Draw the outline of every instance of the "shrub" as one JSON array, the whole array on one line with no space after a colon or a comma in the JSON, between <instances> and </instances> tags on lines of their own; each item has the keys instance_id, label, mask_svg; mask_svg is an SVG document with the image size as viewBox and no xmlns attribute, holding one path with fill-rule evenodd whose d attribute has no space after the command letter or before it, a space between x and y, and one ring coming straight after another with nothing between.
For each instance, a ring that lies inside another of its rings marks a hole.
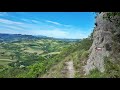
<instances>
[{"instance_id":1,"label":"shrub","mask_svg":"<svg viewBox=\"0 0 120 90\"><path fill-rule=\"evenodd\" d=\"M104 58L105 64L105 71L106 77L115 78L116 78L120 77L120 62L114 63L116 62L111 61L112 58L108 57L106 57Z\"/></svg>"},{"instance_id":2,"label":"shrub","mask_svg":"<svg viewBox=\"0 0 120 90\"><path fill-rule=\"evenodd\" d=\"M0 65L0 69L3 69L5 67L2 65Z\"/></svg>"},{"instance_id":3,"label":"shrub","mask_svg":"<svg viewBox=\"0 0 120 90\"><path fill-rule=\"evenodd\" d=\"M102 18L108 20L111 22L115 21L116 22L116 26L119 27L120 27L120 22L117 18L113 18L116 16L120 16L120 12L109 12L106 14L107 15Z\"/></svg>"},{"instance_id":4,"label":"shrub","mask_svg":"<svg viewBox=\"0 0 120 90\"><path fill-rule=\"evenodd\" d=\"M81 56L81 58L88 58L89 52L88 51L84 51Z\"/></svg>"},{"instance_id":5,"label":"shrub","mask_svg":"<svg viewBox=\"0 0 120 90\"><path fill-rule=\"evenodd\" d=\"M91 70L89 75L87 75L87 77L92 78L103 78L104 76L104 74L100 72L96 67L95 69Z\"/></svg>"}]
</instances>

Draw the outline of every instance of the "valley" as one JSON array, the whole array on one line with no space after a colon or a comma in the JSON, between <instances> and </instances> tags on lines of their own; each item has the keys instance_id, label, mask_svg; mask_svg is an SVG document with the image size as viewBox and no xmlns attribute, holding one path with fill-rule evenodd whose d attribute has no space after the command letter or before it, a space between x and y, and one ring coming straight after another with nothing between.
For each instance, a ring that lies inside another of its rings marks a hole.
<instances>
[{"instance_id":1,"label":"valley","mask_svg":"<svg viewBox=\"0 0 120 90\"><path fill-rule=\"evenodd\" d=\"M2 12L0 15L0 78L119 78L120 76L120 12L94 12L96 13L87 12L57 13L49 12L51 13L36 12L38 13L30 12L23 13L19 12L6 12L6 15L1 16ZM18 17L17 19L16 14ZM95 23L94 21L95 18Z\"/></svg>"},{"instance_id":2,"label":"valley","mask_svg":"<svg viewBox=\"0 0 120 90\"><path fill-rule=\"evenodd\" d=\"M23 40L16 39L16 41L14 41L14 39L19 37L15 35L15 37L13 34L14 38L9 37L12 40L6 40L5 36L0 44L0 71L1 69L0 77L5 77L7 76L2 76L2 73L4 73L10 69L15 70L17 69L17 71L22 70L26 72L28 72L30 71L26 68L30 67L35 64L44 64L48 63L48 67L50 62L50 65L55 64L53 63L57 61L52 61L52 59L56 58L62 51L68 47L69 47L74 44L75 44L75 41L67 41L49 38L44 38L46 39L39 37L41 38L36 37L32 38L26 35L26 36L28 39L27 41L26 38L24 36L20 35L22 39ZM14 74L16 75L13 77L18 77L15 72ZM43 69L47 68L46 67L45 65ZM12 70L11 74L13 72ZM2 37L3 33L1 36ZM23 70L26 69L28 70ZM5 37L5 41L4 39ZM39 73L38 71L37 73ZM12 77L11 75L10 77ZM4 69L6 70L3 70Z\"/></svg>"}]
</instances>

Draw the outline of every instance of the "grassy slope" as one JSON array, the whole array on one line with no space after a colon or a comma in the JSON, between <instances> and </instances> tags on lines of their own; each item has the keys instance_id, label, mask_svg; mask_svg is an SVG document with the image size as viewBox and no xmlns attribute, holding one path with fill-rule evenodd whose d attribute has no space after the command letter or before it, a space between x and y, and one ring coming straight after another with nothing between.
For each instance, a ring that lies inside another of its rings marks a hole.
<instances>
[{"instance_id":1,"label":"grassy slope","mask_svg":"<svg viewBox=\"0 0 120 90\"><path fill-rule=\"evenodd\" d=\"M70 46L69 48L62 52L63 54L64 55L62 60L52 67L51 67L49 71L42 76L40 77L43 78L67 78L67 74L66 67L65 63L68 61L71 61L72 60L74 65L75 71L75 76L73 77L78 78L86 77L82 74L84 74L82 66L84 66L86 63L86 59L87 61L88 55L89 55L88 50L90 47L92 43L92 41L88 39L86 39L82 40L82 41Z\"/></svg>"},{"instance_id":2,"label":"grassy slope","mask_svg":"<svg viewBox=\"0 0 120 90\"><path fill-rule=\"evenodd\" d=\"M53 49L52 53L51 51L44 53L43 54L43 55L47 56L48 55L58 55L56 54L60 55L59 54L62 49L62 48L70 46L69 45L69 43L60 42L56 40L55 41L51 40L41 40L43 41L37 40L39 41L31 41L12 43L7 43L3 45L7 47L6 49L4 46L4 50L1 51L2 53L5 52L5 56L4 54L2 58L1 56L0 59L1 64L6 66L8 64L12 62L7 60L10 60L11 56L8 55L13 54L14 50L15 51L21 50L19 52L19 56L23 58L25 58L24 55L28 55L24 53L26 49L27 51L28 47L29 49L33 54L35 52L33 52L34 50L40 57L42 54L40 56L39 53L40 52L46 50L47 48L43 48L43 46L47 46L47 45L49 46L48 49L52 49L51 48ZM36 77L36 74L39 73L44 73L46 68L47 69L48 69L57 63L57 62L61 60L57 60L57 59L55 60L50 58L46 61L41 61L43 62L38 61L37 60L35 64L35 62L33 63L31 64L33 65L27 66L25 70L23 69L18 68L20 67L14 67L8 68L4 73L3 71L0 75L0 77ZM37 69L34 73L33 70L37 68L38 68L38 72ZM6 59L6 54L9 57L7 58ZM9 53L9 54L6 53L10 52ZM29 59L28 62L30 62ZM41 65L43 64L44 66ZM30 71L25 71L28 70ZM20 54L21 52L21 56Z\"/></svg>"}]
</instances>

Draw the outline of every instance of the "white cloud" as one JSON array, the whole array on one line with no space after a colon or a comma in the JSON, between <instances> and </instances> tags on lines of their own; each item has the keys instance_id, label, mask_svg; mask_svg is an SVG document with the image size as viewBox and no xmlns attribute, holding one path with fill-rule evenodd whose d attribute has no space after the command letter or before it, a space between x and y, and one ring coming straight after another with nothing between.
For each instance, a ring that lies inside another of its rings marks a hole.
<instances>
[{"instance_id":1,"label":"white cloud","mask_svg":"<svg viewBox=\"0 0 120 90\"><path fill-rule=\"evenodd\" d=\"M55 27L49 27L52 25L48 25L48 27L45 23L46 26L41 26L33 24L26 23L22 24L24 25L20 24L17 23L16 25L12 24L8 25L4 24L0 24L2 26L7 28L2 29L1 27L0 32L5 32L12 33L21 34L36 35L42 35L50 37L63 38L67 38L80 39L85 38L90 34L91 30L92 29L87 30L89 29L83 29L85 28L82 29L74 26L62 27L58 27L60 28L53 26ZM3 31L7 29L10 29L6 31ZM7 21L8 24L8 22L10 23L12 22ZM87 31L89 32L84 32ZM1 18L0 20L1 22ZM15 21L14 23L16 23Z\"/></svg>"},{"instance_id":2,"label":"white cloud","mask_svg":"<svg viewBox=\"0 0 120 90\"><path fill-rule=\"evenodd\" d=\"M66 27L72 27L72 25L63 25Z\"/></svg>"},{"instance_id":3,"label":"white cloud","mask_svg":"<svg viewBox=\"0 0 120 90\"><path fill-rule=\"evenodd\" d=\"M28 22L39 23L40 23L40 21L34 20L24 19L20 19L23 21Z\"/></svg>"},{"instance_id":4,"label":"white cloud","mask_svg":"<svg viewBox=\"0 0 120 90\"><path fill-rule=\"evenodd\" d=\"M81 39L82 38L86 38L90 33L92 29L82 28L84 29L75 26L62 24L60 23L47 20L45 21L50 23L41 22L37 20L21 19L22 20L21 22L16 21L14 21L6 19L1 19L0 17L0 26L7 27L5 28L0 28L0 32L6 32L11 33L22 34L37 35L42 35L51 37L62 38L71 38L75 39L77 38ZM28 23L30 22L39 23L39 26L38 24ZM50 25L49 23L56 24L54 25ZM55 26L56 25L61 25L61 27ZM26 21L24 22L22 22L22 21ZM84 32L87 31L89 32Z\"/></svg>"},{"instance_id":5,"label":"white cloud","mask_svg":"<svg viewBox=\"0 0 120 90\"><path fill-rule=\"evenodd\" d=\"M46 20L45 21L45 22L51 23L55 25L61 26L69 28L73 26L72 25L62 24L54 21Z\"/></svg>"},{"instance_id":6,"label":"white cloud","mask_svg":"<svg viewBox=\"0 0 120 90\"><path fill-rule=\"evenodd\" d=\"M0 16L4 16L7 15L7 12L0 12Z\"/></svg>"},{"instance_id":7,"label":"white cloud","mask_svg":"<svg viewBox=\"0 0 120 90\"><path fill-rule=\"evenodd\" d=\"M0 33L4 33L15 34L19 34L19 33L16 29L16 31L12 29L8 28L4 30L2 30L4 29L0 30Z\"/></svg>"},{"instance_id":8,"label":"white cloud","mask_svg":"<svg viewBox=\"0 0 120 90\"><path fill-rule=\"evenodd\" d=\"M26 19L20 19L23 21L28 22L30 20Z\"/></svg>"},{"instance_id":9,"label":"white cloud","mask_svg":"<svg viewBox=\"0 0 120 90\"><path fill-rule=\"evenodd\" d=\"M12 26L6 25L5 27L12 29L19 30L24 30L24 29L16 26Z\"/></svg>"},{"instance_id":10,"label":"white cloud","mask_svg":"<svg viewBox=\"0 0 120 90\"><path fill-rule=\"evenodd\" d=\"M57 25L63 25L60 23L48 20L44 20L47 22Z\"/></svg>"},{"instance_id":11,"label":"white cloud","mask_svg":"<svg viewBox=\"0 0 120 90\"><path fill-rule=\"evenodd\" d=\"M21 22L18 22L6 19L0 19L0 23L9 24L25 24Z\"/></svg>"},{"instance_id":12,"label":"white cloud","mask_svg":"<svg viewBox=\"0 0 120 90\"><path fill-rule=\"evenodd\" d=\"M49 30L51 29L47 30L41 30L37 29L39 30L29 31L29 34L36 35L42 35L51 37L62 38L67 38L78 39L87 38L90 33L91 32L85 32L86 30L85 29L81 29L77 28L77 30L74 28L70 28L72 29L68 28L67 29L55 28L57 29L53 29Z\"/></svg>"},{"instance_id":13,"label":"white cloud","mask_svg":"<svg viewBox=\"0 0 120 90\"><path fill-rule=\"evenodd\" d=\"M35 20L30 20L34 23L41 23L39 21Z\"/></svg>"},{"instance_id":14,"label":"white cloud","mask_svg":"<svg viewBox=\"0 0 120 90\"><path fill-rule=\"evenodd\" d=\"M36 35L43 35L47 36L52 37L62 38L67 36L68 32L58 29L55 29L51 30L37 30L29 32L30 33Z\"/></svg>"}]
</instances>

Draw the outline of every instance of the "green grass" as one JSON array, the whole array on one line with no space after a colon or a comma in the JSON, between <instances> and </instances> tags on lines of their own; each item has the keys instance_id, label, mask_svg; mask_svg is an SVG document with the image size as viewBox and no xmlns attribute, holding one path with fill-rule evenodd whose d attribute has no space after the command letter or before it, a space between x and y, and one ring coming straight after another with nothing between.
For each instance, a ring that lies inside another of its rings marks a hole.
<instances>
[{"instance_id":1,"label":"green grass","mask_svg":"<svg viewBox=\"0 0 120 90\"><path fill-rule=\"evenodd\" d=\"M105 57L104 60L105 61L104 64L105 62L104 68L105 66L105 70L102 74L98 69L95 69L91 71L90 70L90 74L86 76L89 78L119 78L120 76L120 62L118 61L117 63L112 61L111 59L113 59L109 57Z\"/></svg>"},{"instance_id":2,"label":"green grass","mask_svg":"<svg viewBox=\"0 0 120 90\"><path fill-rule=\"evenodd\" d=\"M56 55L61 53L59 52L52 52L51 53L43 54L42 56L52 55Z\"/></svg>"},{"instance_id":3,"label":"green grass","mask_svg":"<svg viewBox=\"0 0 120 90\"><path fill-rule=\"evenodd\" d=\"M15 59L19 61L22 61L22 64L29 65L25 67L26 70L23 69L22 71L19 67L20 66L10 66L11 68L12 69L8 68L5 71L1 72L0 77L37 77L38 73L40 77L42 75L46 72L51 69L52 71L48 73L52 73L50 75L54 76L55 77L65 77L65 75L61 73L61 70L64 69L64 61L65 58L62 53L60 56L61 49L70 46L70 43L60 42L56 40L42 39L41 40L27 41L23 41L15 43L9 43L3 44L1 45L5 48L4 49L0 48L1 53L2 51L0 58L0 65L6 65L5 67L11 64L8 64L15 61L10 60L11 58ZM38 57L42 55L46 57L43 59L42 59ZM21 64L20 62L16 62L16 63ZM32 53L36 53L37 54L32 54ZM27 63L31 62L30 63L30 64ZM4 51L4 56L3 54ZM46 56L48 55L48 57ZM39 61L40 59L40 63ZM63 62L61 62L62 60ZM39 54L41 55L38 55ZM50 56L52 57L49 57ZM46 58L47 57L47 60ZM56 65L58 66L55 66ZM55 68L52 68L53 67Z\"/></svg>"},{"instance_id":4,"label":"green grass","mask_svg":"<svg viewBox=\"0 0 120 90\"><path fill-rule=\"evenodd\" d=\"M41 40L37 40L37 43L39 44L43 44L45 43Z\"/></svg>"},{"instance_id":5,"label":"green grass","mask_svg":"<svg viewBox=\"0 0 120 90\"><path fill-rule=\"evenodd\" d=\"M106 57L104 58L105 64L105 70L106 68L105 72L105 76L109 78L119 78L120 76L120 61L119 60L115 60L115 61L114 63L112 59L114 58Z\"/></svg>"},{"instance_id":6,"label":"green grass","mask_svg":"<svg viewBox=\"0 0 120 90\"><path fill-rule=\"evenodd\" d=\"M0 52L2 52L7 51L3 48L0 48Z\"/></svg>"},{"instance_id":7,"label":"green grass","mask_svg":"<svg viewBox=\"0 0 120 90\"><path fill-rule=\"evenodd\" d=\"M7 65L12 62L10 61L0 60L0 65Z\"/></svg>"},{"instance_id":8,"label":"green grass","mask_svg":"<svg viewBox=\"0 0 120 90\"><path fill-rule=\"evenodd\" d=\"M51 68L50 69L49 71L42 76L40 77L43 78L67 78L67 72L65 71L66 67L65 66L65 62L67 62L69 60L67 56L65 59L60 61L60 62L56 64ZM64 73L63 74L63 72L64 72Z\"/></svg>"},{"instance_id":9,"label":"green grass","mask_svg":"<svg viewBox=\"0 0 120 90\"><path fill-rule=\"evenodd\" d=\"M26 48L28 49L23 51L25 52L34 53L40 54L44 52L43 50L39 50L35 49L37 50L30 48Z\"/></svg>"},{"instance_id":10,"label":"green grass","mask_svg":"<svg viewBox=\"0 0 120 90\"><path fill-rule=\"evenodd\" d=\"M12 60L8 57L0 57L0 65L7 65L12 62L14 62L16 60Z\"/></svg>"},{"instance_id":11,"label":"green grass","mask_svg":"<svg viewBox=\"0 0 120 90\"><path fill-rule=\"evenodd\" d=\"M101 73L97 68L92 70L91 70L89 75L86 76L89 78L105 78L105 73Z\"/></svg>"},{"instance_id":12,"label":"green grass","mask_svg":"<svg viewBox=\"0 0 120 90\"><path fill-rule=\"evenodd\" d=\"M8 56L0 56L0 59L10 59L10 57Z\"/></svg>"},{"instance_id":13,"label":"green grass","mask_svg":"<svg viewBox=\"0 0 120 90\"><path fill-rule=\"evenodd\" d=\"M0 61L3 61L8 62L6 61L12 62L16 60L6 59L0 59Z\"/></svg>"}]
</instances>

